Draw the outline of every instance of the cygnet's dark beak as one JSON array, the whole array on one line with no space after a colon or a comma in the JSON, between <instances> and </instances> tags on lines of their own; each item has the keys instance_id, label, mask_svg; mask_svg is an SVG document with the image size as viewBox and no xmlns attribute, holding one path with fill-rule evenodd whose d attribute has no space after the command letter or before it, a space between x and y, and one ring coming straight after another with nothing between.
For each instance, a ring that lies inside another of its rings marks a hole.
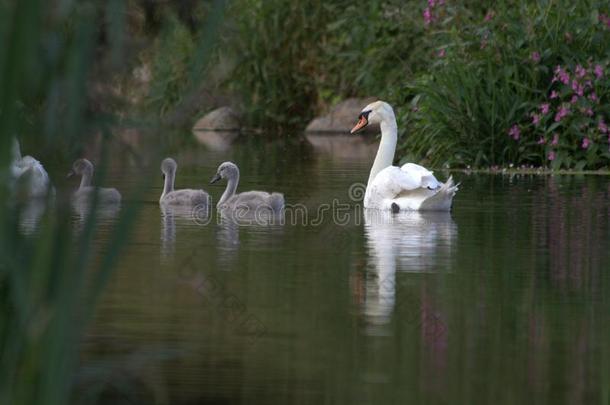
<instances>
[{"instance_id":1,"label":"cygnet's dark beak","mask_svg":"<svg viewBox=\"0 0 610 405\"><path fill-rule=\"evenodd\" d=\"M216 173L214 177L211 179L210 184L214 184L215 183L221 179L221 177L219 173Z\"/></svg>"}]
</instances>

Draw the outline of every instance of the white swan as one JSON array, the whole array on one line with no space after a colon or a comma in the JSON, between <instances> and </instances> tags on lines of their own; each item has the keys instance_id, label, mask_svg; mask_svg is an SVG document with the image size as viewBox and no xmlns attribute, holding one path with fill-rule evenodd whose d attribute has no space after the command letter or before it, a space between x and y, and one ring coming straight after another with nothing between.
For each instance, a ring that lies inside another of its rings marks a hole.
<instances>
[{"instance_id":1,"label":"white swan","mask_svg":"<svg viewBox=\"0 0 610 405\"><path fill-rule=\"evenodd\" d=\"M50 182L48 174L40 162L31 156L27 156L21 157L20 147L18 142L15 138L13 141L13 158L10 169L12 186L17 189L17 194L26 197L37 198L46 196L50 189Z\"/></svg>"},{"instance_id":2,"label":"white swan","mask_svg":"<svg viewBox=\"0 0 610 405\"><path fill-rule=\"evenodd\" d=\"M280 213L284 206L284 198L283 194L274 192L270 193L259 191L250 191L235 194L239 180L239 169L233 162L224 162L218 168L217 172L210 182L212 184L222 179L228 179L227 186L217 205L217 209L222 210L238 210L243 211L243 214L255 214L265 212Z\"/></svg>"},{"instance_id":3,"label":"white swan","mask_svg":"<svg viewBox=\"0 0 610 405\"><path fill-rule=\"evenodd\" d=\"M359 115L359 121L351 131L352 134L372 123L379 123L381 130L381 139L378 151L370 173L364 199L364 207L396 212L412 210L426 210L447 211L451 210L452 200L458 188L451 177L444 183L439 182L434 176L432 172L421 166L409 162L401 167L392 166L397 142L397 125L393 109L387 102L377 101L366 106Z\"/></svg>"},{"instance_id":4,"label":"white swan","mask_svg":"<svg viewBox=\"0 0 610 405\"><path fill-rule=\"evenodd\" d=\"M91 182L94 170L93 165L88 159L79 159L74 162L71 170L66 177L71 177L74 175L81 175L81 182L79 188L72 194L72 202L76 205L85 206L91 203L96 192L98 195L98 202L100 205L113 204L118 204L121 200L121 194L114 188L100 188L91 186Z\"/></svg>"},{"instance_id":5,"label":"white swan","mask_svg":"<svg viewBox=\"0 0 610 405\"><path fill-rule=\"evenodd\" d=\"M196 206L200 208L209 206L210 202L209 194L202 190L188 189L174 190L175 177L177 168L177 164L173 158L165 158L161 165L161 170L164 176L164 187L159 202L161 205L168 206L179 206L192 207Z\"/></svg>"}]
</instances>

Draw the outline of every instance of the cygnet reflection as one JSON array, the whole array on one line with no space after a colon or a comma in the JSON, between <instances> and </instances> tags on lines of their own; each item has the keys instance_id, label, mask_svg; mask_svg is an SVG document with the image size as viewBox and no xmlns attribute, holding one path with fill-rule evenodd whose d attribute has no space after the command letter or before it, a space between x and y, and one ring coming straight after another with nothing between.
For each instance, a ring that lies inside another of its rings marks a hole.
<instances>
[{"instance_id":1,"label":"cygnet reflection","mask_svg":"<svg viewBox=\"0 0 610 405\"><path fill-rule=\"evenodd\" d=\"M220 264L226 265L232 263L236 257L236 253L239 249L240 244L239 233L239 224L228 217L224 216L219 212L218 217L219 222L216 235L218 252Z\"/></svg>"},{"instance_id":2,"label":"cygnet reflection","mask_svg":"<svg viewBox=\"0 0 610 405\"><path fill-rule=\"evenodd\" d=\"M235 262L241 244L240 237L240 232L247 232L247 242L250 249L262 250L271 249L279 238L277 236L283 234L284 217L282 213L260 212L255 215L240 215L234 210L221 210L217 211L218 218L217 241L220 265L227 265Z\"/></svg>"},{"instance_id":3,"label":"cygnet reflection","mask_svg":"<svg viewBox=\"0 0 610 405\"><path fill-rule=\"evenodd\" d=\"M210 211L208 206L198 206L194 207L186 206L170 206L160 205L162 226L160 240L161 238L161 259L169 259L173 258L175 254L176 234L176 222L183 223L188 226L199 225L203 226L208 224L210 220Z\"/></svg>"},{"instance_id":4,"label":"cygnet reflection","mask_svg":"<svg viewBox=\"0 0 610 405\"><path fill-rule=\"evenodd\" d=\"M120 202L114 204L100 205L95 208L95 219L98 226L102 224L113 222L118 216L121 208ZM88 202L84 202L72 201L72 209L76 216L77 220L76 231L80 232L86 224L87 220L92 212L92 205Z\"/></svg>"}]
</instances>

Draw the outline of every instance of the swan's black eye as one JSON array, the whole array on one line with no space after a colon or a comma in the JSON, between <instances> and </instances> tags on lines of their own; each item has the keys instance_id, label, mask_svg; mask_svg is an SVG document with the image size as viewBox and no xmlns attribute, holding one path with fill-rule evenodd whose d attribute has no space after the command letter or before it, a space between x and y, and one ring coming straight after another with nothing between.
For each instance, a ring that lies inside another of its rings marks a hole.
<instances>
[{"instance_id":1,"label":"swan's black eye","mask_svg":"<svg viewBox=\"0 0 610 405\"><path fill-rule=\"evenodd\" d=\"M358 118L360 118L358 119L365 118L368 122L368 117L371 111L369 110L370 111L365 111L359 114Z\"/></svg>"}]
</instances>

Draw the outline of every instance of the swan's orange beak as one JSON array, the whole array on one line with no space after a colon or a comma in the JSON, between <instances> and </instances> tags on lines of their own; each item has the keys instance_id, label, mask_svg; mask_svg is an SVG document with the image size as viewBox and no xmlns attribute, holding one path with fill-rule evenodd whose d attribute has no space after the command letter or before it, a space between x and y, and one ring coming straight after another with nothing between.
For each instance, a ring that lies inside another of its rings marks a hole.
<instances>
[{"instance_id":1,"label":"swan's orange beak","mask_svg":"<svg viewBox=\"0 0 610 405\"><path fill-rule=\"evenodd\" d=\"M366 117L362 114L359 116L359 120L357 124L351 129L350 133L353 134L360 130L368 125L368 121Z\"/></svg>"}]
</instances>

